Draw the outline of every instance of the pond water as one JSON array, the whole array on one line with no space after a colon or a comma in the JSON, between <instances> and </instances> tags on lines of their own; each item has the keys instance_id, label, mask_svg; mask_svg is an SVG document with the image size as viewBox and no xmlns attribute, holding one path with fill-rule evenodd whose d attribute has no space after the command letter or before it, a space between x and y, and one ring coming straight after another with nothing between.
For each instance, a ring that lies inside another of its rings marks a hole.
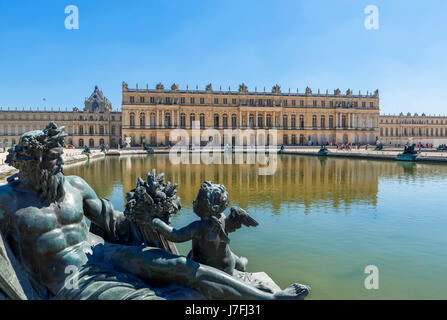
<instances>
[{"instance_id":1,"label":"pond water","mask_svg":"<svg viewBox=\"0 0 447 320\"><path fill-rule=\"evenodd\" d=\"M125 193L135 187L136 178L155 168L165 173L167 180L179 184L178 192L183 204L181 212L172 219L173 227L181 227L199 218L192 212L192 203L202 181L209 180L226 185L231 204L244 208L261 224L255 228L243 228L231 234L231 248L236 254L248 257L248 272L265 271L282 287L297 282L310 285L312 289L309 299L447 299L447 215L446 208L447 182L447 166L443 165L348 159L321 158L309 156L279 155L277 170L273 176L258 176L257 165L216 165L172 164L167 155L108 157L84 164L67 167L64 174L82 176L99 196L109 198L116 209L123 210ZM365 290L365 267L369 265L376 265L379 271L379 290ZM176 245L182 254L188 254L191 242Z\"/></svg>"}]
</instances>

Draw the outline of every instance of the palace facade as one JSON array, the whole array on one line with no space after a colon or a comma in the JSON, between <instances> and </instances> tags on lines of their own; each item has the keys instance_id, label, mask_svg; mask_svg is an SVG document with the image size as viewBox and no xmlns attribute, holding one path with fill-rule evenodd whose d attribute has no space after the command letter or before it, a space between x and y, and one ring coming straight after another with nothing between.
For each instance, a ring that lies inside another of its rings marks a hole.
<instances>
[{"instance_id":1,"label":"palace facade","mask_svg":"<svg viewBox=\"0 0 447 320\"><path fill-rule=\"evenodd\" d=\"M277 144L294 145L302 145L330 143L373 143L378 134L379 116L379 95L378 90L372 93L354 95L350 89L343 95L338 88L333 93L313 93L309 87L302 93L282 92L279 86L275 85L270 92L249 92L247 87L242 83L237 91L214 90L210 83L204 90L194 89L180 90L175 82L168 90L160 83L153 89L139 89L138 85L133 89L128 88L127 83L122 83L122 133L123 139L130 137L132 145L148 144L153 145L164 145L177 142L168 140L172 129L181 128L192 134L194 122L199 123L201 131L208 129L217 129L221 135L225 129L265 129L267 133L274 128L277 133ZM256 136L251 133L249 144L263 143L255 140Z\"/></svg>"},{"instance_id":2,"label":"palace facade","mask_svg":"<svg viewBox=\"0 0 447 320\"><path fill-rule=\"evenodd\" d=\"M112 147L117 147L121 140L121 112L113 112L111 103L103 94L101 90L96 86L89 98L85 99L83 111L74 107L72 111L50 110L8 110L0 109L0 147L8 147L17 143L22 134L31 130L44 129L51 120L61 126L65 126L67 135L66 143L78 147L82 147L86 145L90 147L96 147L102 144L107 144Z\"/></svg>"},{"instance_id":3,"label":"palace facade","mask_svg":"<svg viewBox=\"0 0 447 320\"><path fill-rule=\"evenodd\" d=\"M420 116L416 113L412 115L409 113L405 114L401 113L398 115L382 115L379 122L381 142L387 145L403 145L409 142L415 143L430 144L437 146L441 144L447 144L447 117L443 116L427 115L423 112Z\"/></svg>"},{"instance_id":4,"label":"palace facade","mask_svg":"<svg viewBox=\"0 0 447 320\"><path fill-rule=\"evenodd\" d=\"M324 143L374 143L377 135L385 145L405 144L408 142L438 145L447 143L447 117L413 114L379 115L379 94L377 90L373 93L355 95L349 89L343 95L338 88L332 93L313 93L309 87L302 93L282 92L278 85L274 86L270 92L262 91L249 92L247 87L242 83L236 91L213 90L211 83L204 90L194 89L181 90L175 83L168 90L160 83L153 89L129 88L124 81L122 87L122 112L112 111L112 104L96 86L90 97L85 99L83 111L73 107L73 111L50 110L7 110L0 108L0 147L8 147L18 142L21 135L28 131L42 129L51 121L66 127L67 143L76 147L97 147L102 144L115 148L129 138L133 146L150 145L165 145L176 142L169 139L171 131L178 128L185 130L191 135L195 121L202 130L215 129L221 134L227 129L234 129L233 134L238 135L237 129L249 129L244 142L249 144L262 143L252 130L263 129L268 133L272 128L276 130L277 144L294 145L318 145ZM236 144L234 137L231 143Z\"/></svg>"}]
</instances>

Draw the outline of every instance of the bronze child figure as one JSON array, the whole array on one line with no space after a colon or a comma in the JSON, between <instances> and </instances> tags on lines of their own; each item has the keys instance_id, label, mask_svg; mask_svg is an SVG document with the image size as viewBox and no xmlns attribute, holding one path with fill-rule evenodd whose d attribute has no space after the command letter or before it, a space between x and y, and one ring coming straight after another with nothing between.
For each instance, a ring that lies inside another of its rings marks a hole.
<instances>
[{"instance_id":1,"label":"bronze child figure","mask_svg":"<svg viewBox=\"0 0 447 320\"><path fill-rule=\"evenodd\" d=\"M192 249L188 255L189 258L197 262L205 264L214 267L232 275L235 269L245 272L247 260L245 257L239 257L230 250L228 233L233 232L240 228L242 224L249 226L257 226L258 222L251 217L247 212L240 208L234 206L230 210L230 215L226 216L223 212L227 207L229 202L228 195L224 185L217 184L207 181L202 184L196 199L193 203L193 211L202 219L192 222L187 226L180 229L175 229L156 217L152 221L153 227L161 233L167 239L174 242L184 242L192 239Z\"/></svg>"}]
</instances>

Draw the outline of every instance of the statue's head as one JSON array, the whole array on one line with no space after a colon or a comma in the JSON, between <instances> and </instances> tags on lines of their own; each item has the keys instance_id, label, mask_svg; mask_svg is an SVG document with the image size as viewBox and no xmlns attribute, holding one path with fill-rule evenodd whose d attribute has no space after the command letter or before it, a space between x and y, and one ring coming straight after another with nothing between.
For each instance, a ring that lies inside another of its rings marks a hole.
<instances>
[{"instance_id":1,"label":"statue's head","mask_svg":"<svg viewBox=\"0 0 447 320\"><path fill-rule=\"evenodd\" d=\"M30 186L42 194L42 197L52 202L63 196L63 184L64 178L62 168L63 161L62 157L66 134L63 127L58 127L55 123L51 122L44 130L37 130L28 132L22 135L17 145L9 149L7 158L5 162L19 170L19 180L28 181Z\"/></svg>"},{"instance_id":2,"label":"statue's head","mask_svg":"<svg viewBox=\"0 0 447 320\"><path fill-rule=\"evenodd\" d=\"M193 202L193 209L196 214L201 217L208 217L213 215L217 215L224 211L227 207L229 203L228 194L224 185L220 184L213 184L210 180L202 183L198 193L197 198Z\"/></svg>"}]
</instances>

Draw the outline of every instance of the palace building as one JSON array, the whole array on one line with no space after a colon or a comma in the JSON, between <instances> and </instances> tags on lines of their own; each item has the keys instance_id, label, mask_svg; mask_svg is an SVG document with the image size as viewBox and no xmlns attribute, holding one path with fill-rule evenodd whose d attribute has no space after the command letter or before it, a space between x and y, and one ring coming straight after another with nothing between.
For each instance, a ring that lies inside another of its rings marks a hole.
<instances>
[{"instance_id":1,"label":"palace building","mask_svg":"<svg viewBox=\"0 0 447 320\"><path fill-rule=\"evenodd\" d=\"M44 129L49 121L53 121L62 126L65 126L67 135L66 143L78 147L82 147L86 145L90 147L96 147L102 144L107 144L111 147L117 147L121 140L121 112L112 111L112 106L110 102L103 94L101 90L96 86L90 97L85 99L83 111L73 107L73 111L49 110L4 110L0 109L0 147L8 147L17 143L21 135L27 131Z\"/></svg>"},{"instance_id":2,"label":"palace building","mask_svg":"<svg viewBox=\"0 0 447 320\"><path fill-rule=\"evenodd\" d=\"M148 144L153 145L166 145L171 142L168 137L172 129L181 128L191 133L195 121L199 122L201 130L213 128L223 134L223 129L254 129L277 130L277 144L294 145L316 145L326 143L373 143L378 134L379 116L379 94L377 90L373 93L355 95L350 89L343 95L338 88L332 93L313 93L309 87L302 93L282 92L279 86L275 85L270 92L248 91L247 85L241 84L237 91L214 90L210 83L204 90L194 89L181 90L175 82L168 90L160 82L155 89L139 89L138 85L133 89L128 88L127 83L123 82L122 87L122 139L130 137L132 145ZM253 141L256 137L251 135L249 143L263 143Z\"/></svg>"},{"instance_id":3,"label":"palace building","mask_svg":"<svg viewBox=\"0 0 447 320\"><path fill-rule=\"evenodd\" d=\"M176 83L167 89L160 83L153 89L139 89L137 85L133 90L123 81L122 88L122 111L113 111L111 103L97 86L89 97L85 99L83 111L73 107L73 111L50 110L13 110L0 108L0 147L8 147L18 142L21 135L27 131L45 128L49 121L65 126L68 134L67 143L76 147L97 147L103 144L116 148L129 138L132 146L151 145L164 145L177 142L168 140L172 129L180 128L191 134L194 121L199 125L202 133L204 129L215 129L222 134L225 129L236 129L232 133L237 134L237 129L263 129L268 133L272 128L276 130L277 144L292 145L318 145L329 142L338 143L354 143L359 144L374 143L377 135L385 145L405 144L409 142L439 145L447 142L447 117L414 114L386 115L379 115L379 95L378 90L372 93L354 95L350 88L343 95L338 88L332 93L313 93L309 87L302 93L282 92L279 86L275 85L270 92L248 91L247 85L241 84L237 91L219 89L215 91L210 83L204 90L179 89ZM249 144L262 143L255 134L249 133L244 142ZM232 144L237 142L233 137Z\"/></svg>"},{"instance_id":4,"label":"palace building","mask_svg":"<svg viewBox=\"0 0 447 320\"><path fill-rule=\"evenodd\" d=\"M380 130L380 138L382 143L386 145L403 145L410 141L411 142L416 144L420 143L424 144L432 144L435 146L442 144L447 144L447 116L442 116L426 115L425 113L412 115L409 113L405 114L401 113L398 115L381 115L379 124Z\"/></svg>"}]
</instances>

